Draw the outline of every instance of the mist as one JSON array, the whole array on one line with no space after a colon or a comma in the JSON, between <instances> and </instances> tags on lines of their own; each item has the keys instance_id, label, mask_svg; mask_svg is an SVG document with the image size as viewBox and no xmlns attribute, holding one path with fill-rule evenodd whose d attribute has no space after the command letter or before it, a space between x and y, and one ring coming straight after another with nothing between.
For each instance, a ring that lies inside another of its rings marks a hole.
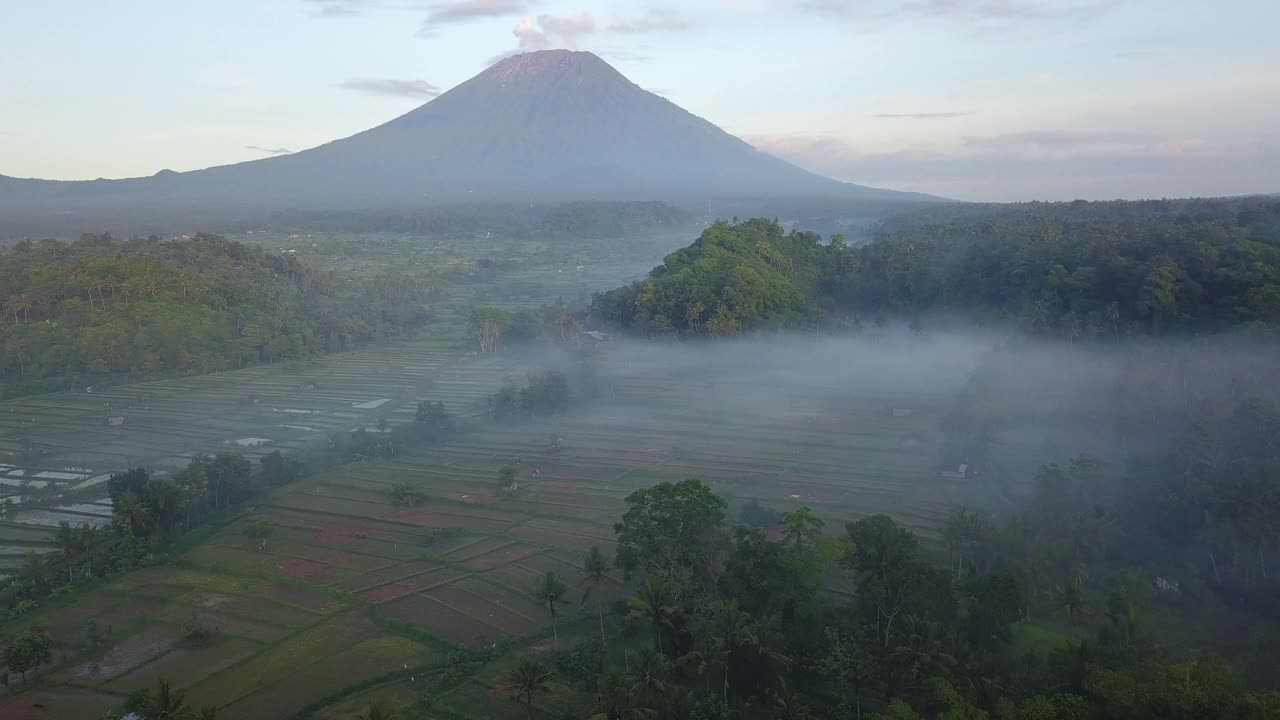
<instances>
[{"instance_id":1,"label":"mist","mask_svg":"<svg viewBox=\"0 0 1280 720\"><path fill-rule=\"evenodd\" d=\"M570 414L553 422L571 445L574 435L619 434L636 438L635 450L713 481L718 491L735 499L758 498L784 505L801 500L838 519L882 512L909 516L921 513L921 501L982 510L992 516L1012 513L1033 494L1037 469L1084 455L1104 461L1119 484L1134 463L1168 452L1196 422L1225 416L1251 397L1274 403L1278 395L1267 376L1280 362L1280 350L1239 338L1165 340L1106 345L1034 340L1010 331L953 327L920 333L892 326L853 337L784 334L715 343L619 339L596 350L595 397L578 397ZM561 364L537 352L536 366L574 369L575 355ZM865 494L857 489L863 480L877 487Z\"/></svg>"}]
</instances>

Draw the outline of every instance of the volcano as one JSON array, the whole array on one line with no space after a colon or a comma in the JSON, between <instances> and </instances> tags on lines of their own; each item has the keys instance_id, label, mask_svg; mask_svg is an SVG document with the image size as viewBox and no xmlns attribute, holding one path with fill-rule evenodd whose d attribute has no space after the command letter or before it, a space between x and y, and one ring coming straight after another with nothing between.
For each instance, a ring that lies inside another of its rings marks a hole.
<instances>
[{"instance_id":1,"label":"volcano","mask_svg":"<svg viewBox=\"0 0 1280 720\"><path fill-rule=\"evenodd\" d=\"M345 208L466 201L661 200L721 197L832 197L873 200L914 200L923 196L848 184L810 173L757 149L656 94L643 90L593 53L551 50L520 54L501 61L422 106L370 130L297 153L182 173L165 170L146 178L70 182L0 178L0 209L81 212L95 208L231 208L310 207Z\"/></svg>"}]
</instances>

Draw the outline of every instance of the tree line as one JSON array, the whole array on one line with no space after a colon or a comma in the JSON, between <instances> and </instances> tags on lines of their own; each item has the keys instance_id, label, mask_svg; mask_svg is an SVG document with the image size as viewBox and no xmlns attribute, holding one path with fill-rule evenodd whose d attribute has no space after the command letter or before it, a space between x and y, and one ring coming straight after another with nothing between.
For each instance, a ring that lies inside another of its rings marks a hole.
<instances>
[{"instance_id":1,"label":"tree line","mask_svg":"<svg viewBox=\"0 0 1280 720\"><path fill-rule=\"evenodd\" d=\"M592 320L648 335L727 336L753 331L822 326L855 331L868 323L941 312L987 322L1013 323L1031 333L1071 339L1117 340L1132 336L1222 332L1237 329L1270 332L1280 320L1280 200L1256 199L1249 201L1197 201L1184 212L1134 212L1125 204L1073 202L1041 212L1041 207L933 209L888 222L871 243L852 248L837 234L824 246L816 233L784 232L780 224L762 219L714 223L691 245L672 254L644 280L593 297Z\"/></svg>"},{"instance_id":2,"label":"tree line","mask_svg":"<svg viewBox=\"0 0 1280 720\"><path fill-rule=\"evenodd\" d=\"M525 658L503 678L513 697L534 718L554 682L572 684L595 695L596 709L570 717L684 719L1015 720L1227 719L1280 717L1273 656L1255 664L1255 689L1222 657L1188 648L1168 620L1204 620L1185 610L1185 598L1146 564L1124 565L1134 556L1078 525L1091 512L1075 497L1081 486L1098 482L1105 468L1085 456L1065 467L1042 467L1037 499L1003 527L978 514L956 510L942 531L946 554L939 558L921 538L886 515L867 516L830 535L822 519L804 506L786 514L768 531L727 522L728 502L696 478L635 491L615 529L619 545L614 563L626 577L626 602L612 605L596 599L590 611L600 637L542 659ZM586 572L581 588L571 588L550 572L530 589L555 621L562 605L587 606L609 570L603 554L593 547L581 563Z\"/></svg>"},{"instance_id":3,"label":"tree line","mask_svg":"<svg viewBox=\"0 0 1280 720\"><path fill-rule=\"evenodd\" d=\"M87 384L98 378L140 378L166 373L199 373L347 349L364 343L405 336L428 320L424 304L440 285L416 274L390 271L376 278L349 282L300 262L297 258L207 234L171 242L155 237L121 240L105 235L85 235L72 244L54 240L24 241L0 252L0 396Z\"/></svg>"}]
</instances>

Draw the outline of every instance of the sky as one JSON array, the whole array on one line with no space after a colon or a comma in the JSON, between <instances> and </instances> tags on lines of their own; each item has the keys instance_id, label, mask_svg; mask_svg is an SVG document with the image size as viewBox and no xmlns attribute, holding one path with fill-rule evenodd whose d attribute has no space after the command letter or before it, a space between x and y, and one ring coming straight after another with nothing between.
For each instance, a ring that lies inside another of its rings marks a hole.
<instances>
[{"instance_id":1,"label":"sky","mask_svg":"<svg viewBox=\"0 0 1280 720\"><path fill-rule=\"evenodd\" d=\"M6 0L0 31L0 175L62 179L141 176L166 168L183 171L301 150L375 126L412 109L515 51L557 47L594 51L636 82L756 145L803 167L846 181L970 200L1093 199L1227 195L1280 191L1280 3L1275 0L706 0L187 0Z\"/></svg>"}]
</instances>

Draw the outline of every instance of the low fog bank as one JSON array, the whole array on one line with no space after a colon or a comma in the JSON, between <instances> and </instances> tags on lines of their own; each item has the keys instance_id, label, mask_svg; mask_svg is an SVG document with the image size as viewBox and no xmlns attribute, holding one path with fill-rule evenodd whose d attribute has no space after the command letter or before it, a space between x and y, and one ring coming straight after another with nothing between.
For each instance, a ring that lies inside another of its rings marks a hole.
<instances>
[{"instance_id":1,"label":"low fog bank","mask_svg":"<svg viewBox=\"0 0 1280 720\"><path fill-rule=\"evenodd\" d=\"M1270 376L1280 364L1280 347L1237 340L1152 341L1110 345L1039 341L1006 332L949 330L916 334L905 329L880 330L851 338L791 334L759 339L711 342L617 340L588 351L596 396L575 404L575 413L600 429L649 428L686 435L681 447L722 457L732 453L733 437L747 446L795 437L794 460L828 446L845 458L850 476L892 461L885 457L914 457L920 464L913 477L922 484L959 470L988 488L987 500L1006 501L1028 492L1037 467L1088 454L1106 461L1118 473L1136 459L1169 451L1197 421L1228 416L1250 398L1275 403L1280 395Z\"/></svg>"}]
</instances>

